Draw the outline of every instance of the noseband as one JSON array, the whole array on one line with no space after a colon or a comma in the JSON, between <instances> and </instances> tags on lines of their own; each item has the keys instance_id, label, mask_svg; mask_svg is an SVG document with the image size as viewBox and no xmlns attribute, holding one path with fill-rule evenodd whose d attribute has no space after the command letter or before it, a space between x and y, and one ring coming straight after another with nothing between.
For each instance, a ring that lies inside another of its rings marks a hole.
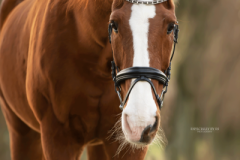
<instances>
[{"instance_id":1,"label":"noseband","mask_svg":"<svg viewBox=\"0 0 240 160\"><path fill-rule=\"evenodd\" d=\"M123 110L123 108L133 88L136 84L137 82L142 81L148 82L151 86L155 95L158 104L160 109L162 108L163 104L164 97L167 92L168 86L169 80L170 82L171 72L171 63L174 55L175 49L176 43L177 45L178 35L179 30L177 25L176 24L173 30L174 36L174 46L172 54L170 59L170 63L168 68L164 73L161 71L157 69L150 67L132 67L124 69L119 72L113 57L113 61L111 63L112 77L114 82L115 88L115 90L119 98L120 102L120 109ZM135 79L131 84L131 85L124 99L123 101L120 93L121 91L120 83L128 79ZM164 86L160 96L158 94L155 88L155 87L150 79L154 79L156 80ZM161 3L167 0L155 0L151 3L138 0L127 0L127 1L132 3L153 4ZM110 22L108 30L109 34L109 42L111 43L112 28L112 24Z\"/></svg>"}]
</instances>

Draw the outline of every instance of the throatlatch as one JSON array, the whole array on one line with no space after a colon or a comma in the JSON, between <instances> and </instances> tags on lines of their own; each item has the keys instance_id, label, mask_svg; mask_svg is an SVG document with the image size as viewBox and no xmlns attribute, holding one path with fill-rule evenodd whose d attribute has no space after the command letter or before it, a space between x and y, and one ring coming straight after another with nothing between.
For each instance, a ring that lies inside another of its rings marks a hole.
<instances>
[{"instance_id":1,"label":"throatlatch","mask_svg":"<svg viewBox=\"0 0 240 160\"><path fill-rule=\"evenodd\" d=\"M175 25L173 30L174 34L174 42L173 51L170 59L170 63L168 68L164 73L161 71L157 69L149 67L132 67L124 69L123 70L119 72L114 60L111 62L112 76L113 82L114 80L115 90L118 95L120 102L120 109L124 110L123 109L124 106L133 88L136 84L136 83L140 81L144 81L148 82L151 86L153 90L157 100L160 109L162 108L163 104L164 97L167 92L168 86L171 76L171 64L174 54L176 45L178 41L178 31L179 33L178 25ZM131 84L131 85L123 101L121 94L121 90L120 83L128 79L135 79ZM159 96L151 80L149 79L154 79L160 82L160 83L164 85L161 95ZM109 34L109 42L111 43L112 28L112 24L110 23L108 28Z\"/></svg>"}]
</instances>

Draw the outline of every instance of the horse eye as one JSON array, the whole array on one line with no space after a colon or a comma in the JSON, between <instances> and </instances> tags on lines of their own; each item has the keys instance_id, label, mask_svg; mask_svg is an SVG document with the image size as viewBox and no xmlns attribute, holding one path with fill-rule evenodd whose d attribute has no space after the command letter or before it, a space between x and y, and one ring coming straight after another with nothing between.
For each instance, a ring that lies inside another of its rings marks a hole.
<instances>
[{"instance_id":1,"label":"horse eye","mask_svg":"<svg viewBox=\"0 0 240 160\"><path fill-rule=\"evenodd\" d=\"M175 24L173 23L172 23L168 25L167 34L173 33L172 32L175 27Z\"/></svg>"},{"instance_id":2,"label":"horse eye","mask_svg":"<svg viewBox=\"0 0 240 160\"><path fill-rule=\"evenodd\" d=\"M113 31L114 29L114 32L118 33L118 24L116 22L112 21L111 20L111 24Z\"/></svg>"}]
</instances>

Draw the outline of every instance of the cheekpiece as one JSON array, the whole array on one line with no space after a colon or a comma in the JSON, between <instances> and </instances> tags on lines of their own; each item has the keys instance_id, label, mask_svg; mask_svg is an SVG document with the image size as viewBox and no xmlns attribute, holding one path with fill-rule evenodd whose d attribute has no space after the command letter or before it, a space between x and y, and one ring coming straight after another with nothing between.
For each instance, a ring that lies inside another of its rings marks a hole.
<instances>
[{"instance_id":1,"label":"cheekpiece","mask_svg":"<svg viewBox=\"0 0 240 160\"><path fill-rule=\"evenodd\" d=\"M142 4L149 4L149 5L162 3L168 1L166 0L154 0L150 1L144 0L146 1L142 0L125 0L131 3Z\"/></svg>"}]
</instances>

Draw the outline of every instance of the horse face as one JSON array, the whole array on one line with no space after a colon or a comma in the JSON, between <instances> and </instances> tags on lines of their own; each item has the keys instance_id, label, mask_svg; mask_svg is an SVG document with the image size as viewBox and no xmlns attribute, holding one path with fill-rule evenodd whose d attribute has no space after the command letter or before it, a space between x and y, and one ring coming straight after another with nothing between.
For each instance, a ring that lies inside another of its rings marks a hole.
<instances>
[{"instance_id":1,"label":"horse face","mask_svg":"<svg viewBox=\"0 0 240 160\"><path fill-rule=\"evenodd\" d=\"M114 0L113 5L113 11L110 17L110 24L111 22L113 27L112 40L112 46L114 54L114 57L116 64L120 70L131 67L152 67L164 71L168 68L173 42L173 33L167 34L167 32L172 30L176 20L174 9L174 5L172 1L170 1L155 5L134 4L124 1ZM136 146L143 146L152 142L156 135L160 125L160 110L150 84L146 82L138 82L132 90L124 107L121 119L122 131L123 131L125 140ZM124 98L133 80L127 80L121 84L122 92L122 96ZM164 86L155 80L151 80L156 88L159 95L161 94L163 87Z\"/></svg>"}]
</instances>

